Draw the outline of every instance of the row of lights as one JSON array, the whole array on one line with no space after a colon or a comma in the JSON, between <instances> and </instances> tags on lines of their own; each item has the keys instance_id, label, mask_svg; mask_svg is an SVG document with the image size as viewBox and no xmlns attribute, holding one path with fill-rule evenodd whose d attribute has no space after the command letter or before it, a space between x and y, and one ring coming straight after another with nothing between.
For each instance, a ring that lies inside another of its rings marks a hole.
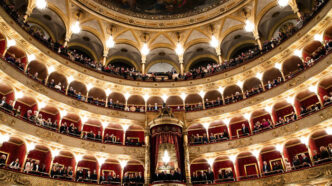
<instances>
[{"instance_id":1,"label":"row of lights","mask_svg":"<svg viewBox=\"0 0 332 186\"><path fill-rule=\"evenodd\" d=\"M10 139L10 135L6 134L0 134L0 147L4 144L2 143L8 142ZM36 145L36 143L32 142L26 144L27 151L29 152L35 149ZM51 149L51 155L53 159L57 156L60 155L60 150L56 148L57 149ZM74 153L74 155L76 163L80 162L83 158L83 155L79 153ZM107 158L103 157L99 157L97 158L96 158L99 164L100 165L104 164ZM126 160L119 160L119 162L122 168L124 168L127 164L128 160L124 159Z\"/></svg>"},{"instance_id":2,"label":"row of lights","mask_svg":"<svg viewBox=\"0 0 332 186\"><path fill-rule=\"evenodd\" d=\"M299 139L301 143L307 146L308 148L309 142L309 136L301 136ZM278 152L283 153L284 147L284 145L282 144L277 144L276 143L275 148ZM206 159L208 163L212 168L213 166L213 164L216 158L212 157L210 157ZM258 149L251 151L252 155L256 157L257 159L259 158L260 150ZM237 154L233 154L233 155L228 156L229 160L230 160L234 163L235 163L237 156ZM325 129L325 130L328 135L332 135L332 128L330 127L328 128Z\"/></svg>"},{"instance_id":3,"label":"row of lights","mask_svg":"<svg viewBox=\"0 0 332 186\"><path fill-rule=\"evenodd\" d=\"M78 20L74 22L70 28L71 28L72 33L77 34L79 34L81 30L80 24ZM246 20L244 29L248 32L253 32L255 28L255 26L250 20ZM37 0L36 4L37 8L41 9L45 9L47 7L47 3L46 0ZM175 51L178 56L182 56L184 53L184 49L182 45L178 42L176 46L176 47ZM218 48L219 46L219 41L213 34L210 41L210 45L214 48ZM115 46L115 42L113 37L112 35L107 39L106 43L106 47L108 48L112 48ZM146 42L142 45L141 51L142 55L146 56L149 54L150 50ZM289 0L278 0L278 2L279 6L284 7L285 7L289 4ZM317 36L317 39L315 35L315 39L321 41L323 37Z\"/></svg>"}]
</instances>

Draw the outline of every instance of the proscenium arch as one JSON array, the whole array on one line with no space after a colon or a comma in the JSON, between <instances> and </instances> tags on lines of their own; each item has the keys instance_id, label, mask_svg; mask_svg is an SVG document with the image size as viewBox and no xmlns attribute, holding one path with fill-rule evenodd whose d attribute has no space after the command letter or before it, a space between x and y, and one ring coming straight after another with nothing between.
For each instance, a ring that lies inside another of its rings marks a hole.
<instances>
[{"instance_id":1,"label":"proscenium arch","mask_svg":"<svg viewBox=\"0 0 332 186\"><path fill-rule=\"evenodd\" d=\"M124 56L113 56L111 57L106 60L106 64L105 64L106 66L110 64L111 64L112 61L117 60L123 60L128 62L135 67L136 70L140 71L140 67L136 62L129 58Z\"/></svg>"},{"instance_id":2,"label":"proscenium arch","mask_svg":"<svg viewBox=\"0 0 332 186\"><path fill-rule=\"evenodd\" d=\"M156 64L161 63L165 63L169 64L175 68L178 74L179 72L180 74L180 69L177 63L170 60L162 60L158 59L160 60L155 60L149 63L146 68L146 72L148 72L151 67Z\"/></svg>"},{"instance_id":3,"label":"proscenium arch","mask_svg":"<svg viewBox=\"0 0 332 186\"><path fill-rule=\"evenodd\" d=\"M185 72L188 72L190 68L191 65L198 60L206 58L209 58L213 60L214 60L217 64L219 60L218 57L211 54L204 54L197 56L193 58L186 64L185 68Z\"/></svg>"}]
</instances>

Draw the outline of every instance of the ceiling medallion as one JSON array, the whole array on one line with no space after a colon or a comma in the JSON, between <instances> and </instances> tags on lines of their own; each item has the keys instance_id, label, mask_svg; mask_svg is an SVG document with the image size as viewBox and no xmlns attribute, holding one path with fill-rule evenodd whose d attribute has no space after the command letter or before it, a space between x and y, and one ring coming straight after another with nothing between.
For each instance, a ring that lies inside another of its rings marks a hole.
<instances>
[{"instance_id":1,"label":"ceiling medallion","mask_svg":"<svg viewBox=\"0 0 332 186\"><path fill-rule=\"evenodd\" d=\"M128 26L155 29L163 29L167 28L172 29L200 23L209 22L213 21L214 19L238 9L251 0L217 0L219 1L211 0L166 0L162 1L158 0L129 0L125 1L117 0L97 0L93 1L87 0L74 0L73 2L78 6L99 16L109 19L110 21L125 24ZM163 19L163 23L159 22Z\"/></svg>"}]
</instances>

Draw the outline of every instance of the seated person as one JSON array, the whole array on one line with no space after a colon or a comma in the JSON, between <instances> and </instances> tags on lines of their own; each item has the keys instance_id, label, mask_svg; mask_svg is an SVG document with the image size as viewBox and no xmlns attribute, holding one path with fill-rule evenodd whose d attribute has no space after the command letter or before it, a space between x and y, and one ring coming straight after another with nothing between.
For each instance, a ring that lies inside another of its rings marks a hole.
<instances>
[{"instance_id":1,"label":"seated person","mask_svg":"<svg viewBox=\"0 0 332 186\"><path fill-rule=\"evenodd\" d=\"M293 165L294 169L298 169L302 167L301 164L302 166L302 164L299 158L297 157L299 156L294 156L293 161Z\"/></svg>"},{"instance_id":2,"label":"seated person","mask_svg":"<svg viewBox=\"0 0 332 186\"><path fill-rule=\"evenodd\" d=\"M303 153L301 154L302 158L302 166L305 167L311 167L311 165L309 157L308 157Z\"/></svg>"},{"instance_id":3,"label":"seated person","mask_svg":"<svg viewBox=\"0 0 332 186\"><path fill-rule=\"evenodd\" d=\"M76 173L76 181L79 181L77 182L81 181L80 182L83 181L83 172L79 167Z\"/></svg>"},{"instance_id":4,"label":"seated person","mask_svg":"<svg viewBox=\"0 0 332 186\"><path fill-rule=\"evenodd\" d=\"M211 143L216 142L216 138L212 132L210 135L210 141Z\"/></svg>"},{"instance_id":5,"label":"seated person","mask_svg":"<svg viewBox=\"0 0 332 186\"><path fill-rule=\"evenodd\" d=\"M93 170L93 172L90 178L91 182L96 183L97 183L97 174L96 170Z\"/></svg>"},{"instance_id":6,"label":"seated person","mask_svg":"<svg viewBox=\"0 0 332 186\"><path fill-rule=\"evenodd\" d=\"M6 165L7 155L3 154L2 154L0 158L0 167L5 167Z\"/></svg>"},{"instance_id":7,"label":"seated person","mask_svg":"<svg viewBox=\"0 0 332 186\"><path fill-rule=\"evenodd\" d=\"M210 169L212 168L208 168L208 170L206 174L207 178L207 183L209 184L210 182L210 184L214 183L214 174L212 170Z\"/></svg>"},{"instance_id":8,"label":"seated person","mask_svg":"<svg viewBox=\"0 0 332 186\"><path fill-rule=\"evenodd\" d=\"M330 156L326 147L322 146L320 148L320 152L319 157L320 163L324 163L325 162L330 161Z\"/></svg>"},{"instance_id":9,"label":"seated person","mask_svg":"<svg viewBox=\"0 0 332 186\"><path fill-rule=\"evenodd\" d=\"M199 134L196 134L195 139L194 137L195 141L194 139L195 142L193 143L198 144L202 144L203 140L202 142L202 138L200 138Z\"/></svg>"},{"instance_id":10,"label":"seated person","mask_svg":"<svg viewBox=\"0 0 332 186\"><path fill-rule=\"evenodd\" d=\"M203 139L202 140L204 144L209 143L209 141L206 133L203 134Z\"/></svg>"},{"instance_id":11,"label":"seated person","mask_svg":"<svg viewBox=\"0 0 332 186\"><path fill-rule=\"evenodd\" d=\"M265 161L263 161L263 171L264 175L269 175L270 171L271 173L271 168L269 164Z\"/></svg>"},{"instance_id":12,"label":"seated person","mask_svg":"<svg viewBox=\"0 0 332 186\"><path fill-rule=\"evenodd\" d=\"M20 169L20 165L19 160L17 157L16 160L11 162L9 166L9 168L13 169L18 170Z\"/></svg>"},{"instance_id":13,"label":"seated person","mask_svg":"<svg viewBox=\"0 0 332 186\"><path fill-rule=\"evenodd\" d=\"M225 171L224 179L234 181L234 177L233 173L231 169L229 169Z\"/></svg>"},{"instance_id":14,"label":"seated person","mask_svg":"<svg viewBox=\"0 0 332 186\"><path fill-rule=\"evenodd\" d=\"M249 131L248 127L245 126L245 124L242 124L242 129L241 129L244 136L245 136L249 135Z\"/></svg>"},{"instance_id":15,"label":"seated person","mask_svg":"<svg viewBox=\"0 0 332 186\"><path fill-rule=\"evenodd\" d=\"M193 184L197 184L198 180L198 178L196 174L196 172L193 172L192 176L191 177L191 181Z\"/></svg>"},{"instance_id":16,"label":"seated person","mask_svg":"<svg viewBox=\"0 0 332 186\"><path fill-rule=\"evenodd\" d=\"M277 161L276 161L272 163L272 169L274 173L284 172L281 164Z\"/></svg>"},{"instance_id":17,"label":"seated person","mask_svg":"<svg viewBox=\"0 0 332 186\"><path fill-rule=\"evenodd\" d=\"M101 135L101 131L98 131L97 135L95 137L96 140L101 141L102 137Z\"/></svg>"}]
</instances>

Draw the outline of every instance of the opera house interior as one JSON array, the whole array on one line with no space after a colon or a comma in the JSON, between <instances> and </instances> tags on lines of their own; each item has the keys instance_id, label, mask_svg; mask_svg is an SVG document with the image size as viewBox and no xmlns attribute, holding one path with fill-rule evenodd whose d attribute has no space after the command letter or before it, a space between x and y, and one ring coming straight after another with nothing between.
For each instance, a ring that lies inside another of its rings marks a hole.
<instances>
[{"instance_id":1,"label":"opera house interior","mask_svg":"<svg viewBox=\"0 0 332 186\"><path fill-rule=\"evenodd\" d=\"M198 185L256 186L303 185L332 186L332 53L332 2L328 0L0 0L0 185L64 185L68 186L101 185L141 186L145 185L172 186Z\"/></svg>"}]
</instances>

